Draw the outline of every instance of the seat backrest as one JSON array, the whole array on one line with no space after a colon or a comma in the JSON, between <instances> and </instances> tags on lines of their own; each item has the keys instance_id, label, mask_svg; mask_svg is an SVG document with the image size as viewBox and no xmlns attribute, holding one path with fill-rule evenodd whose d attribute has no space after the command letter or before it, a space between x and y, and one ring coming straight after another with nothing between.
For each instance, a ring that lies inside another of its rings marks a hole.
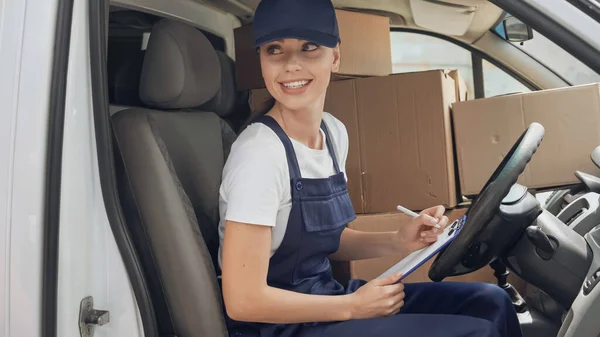
<instances>
[{"instance_id":1,"label":"seat backrest","mask_svg":"<svg viewBox=\"0 0 600 337\"><path fill-rule=\"evenodd\" d=\"M140 81L140 96L144 103L153 109L136 108L120 111L112 116L116 142L120 150L125 177L122 181L130 186L130 196L125 193L121 197L136 209L126 209L126 215L131 231L144 264L145 273L156 296L164 296L169 313L158 312L171 317L177 337L207 336L226 336L221 297L217 280L216 259L219 241L217 229L219 220L218 197L222 169L235 137L234 133L221 117L232 112L218 104L214 106L215 112L203 112L193 109L210 101L223 90L219 57L205 36L196 28L171 20L162 20L154 26L148 43ZM139 222L129 220L138 216Z\"/></svg>"}]
</instances>

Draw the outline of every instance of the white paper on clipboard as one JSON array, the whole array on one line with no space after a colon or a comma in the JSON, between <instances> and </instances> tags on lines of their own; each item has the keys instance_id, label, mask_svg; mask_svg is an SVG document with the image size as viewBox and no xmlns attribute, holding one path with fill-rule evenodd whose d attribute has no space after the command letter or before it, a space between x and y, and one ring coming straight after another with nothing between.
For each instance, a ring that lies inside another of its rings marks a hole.
<instances>
[{"instance_id":1,"label":"white paper on clipboard","mask_svg":"<svg viewBox=\"0 0 600 337\"><path fill-rule=\"evenodd\" d=\"M450 225L446 227L443 233L438 236L438 240L429 246L420 250L414 252L407 256L378 277L379 279L395 273L400 272L403 274L400 281L406 277L438 253L444 248L451 243L463 227L466 217L465 215L455 221Z\"/></svg>"}]
</instances>

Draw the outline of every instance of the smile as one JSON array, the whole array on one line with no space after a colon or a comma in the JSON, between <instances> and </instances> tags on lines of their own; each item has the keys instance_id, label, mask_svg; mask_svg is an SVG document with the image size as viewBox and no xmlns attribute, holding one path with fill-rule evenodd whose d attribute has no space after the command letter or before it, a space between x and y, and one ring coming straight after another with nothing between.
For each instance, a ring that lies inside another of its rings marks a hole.
<instances>
[{"instance_id":1,"label":"smile","mask_svg":"<svg viewBox=\"0 0 600 337\"><path fill-rule=\"evenodd\" d=\"M291 82L281 83L284 87L292 89L302 88L303 87L312 81L308 80L298 80L300 81L295 81Z\"/></svg>"}]
</instances>

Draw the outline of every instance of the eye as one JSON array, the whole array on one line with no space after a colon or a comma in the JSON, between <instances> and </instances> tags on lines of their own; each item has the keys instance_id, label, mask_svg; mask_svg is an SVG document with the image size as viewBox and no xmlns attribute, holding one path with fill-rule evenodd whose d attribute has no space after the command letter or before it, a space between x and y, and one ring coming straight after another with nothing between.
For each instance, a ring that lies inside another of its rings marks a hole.
<instances>
[{"instance_id":1,"label":"eye","mask_svg":"<svg viewBox=\"0 0 600 337\"><path fill-rule=\"evenodd\" d=\"M312 43L305 43L303 46L303 51L313 51L319 48L320 47L316 44Z\"/></svg>"},{"instance_id":2,"label":"eye","mask_svg":"<svg viewBox=\"0 0 600 337\"><path fill-rule=\"evenodd\" d=\"M276 45L271 45L267 47L267 53L271 55L276 55L281 53L281 49L280 46Z\"/></svg>"}]
</instances>

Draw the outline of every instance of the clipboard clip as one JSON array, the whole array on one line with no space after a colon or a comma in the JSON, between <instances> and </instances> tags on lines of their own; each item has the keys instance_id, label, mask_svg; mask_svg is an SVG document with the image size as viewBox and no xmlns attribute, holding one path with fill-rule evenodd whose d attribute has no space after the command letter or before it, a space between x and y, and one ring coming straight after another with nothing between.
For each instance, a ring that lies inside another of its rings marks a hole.
<instances>
[{"instance_id":1,"label":"clipboard clip","mask_svg":"<svg viewBox=\"0 0 600 337\"><path fill-rule=\"evenodd\" d=\"M459 231L463 228L465 221L466 223L466 215L463 215L462 217L456 220L450 225L450 229L448 235L451 236L456 232L461 232Z\"/></svg>"}]
</instances>

